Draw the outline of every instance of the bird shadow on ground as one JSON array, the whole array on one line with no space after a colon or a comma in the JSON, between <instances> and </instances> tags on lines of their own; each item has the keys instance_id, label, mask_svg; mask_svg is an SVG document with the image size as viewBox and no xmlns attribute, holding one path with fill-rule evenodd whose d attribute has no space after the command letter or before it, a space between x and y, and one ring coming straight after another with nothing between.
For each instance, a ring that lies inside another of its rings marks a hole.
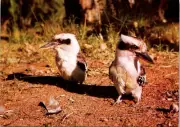
<instances>
[{"instance_id":1,"label":"bird shadow on ground","mask_svg":"<svg viewBox=\"0 0 180 127\"><path fill-rule=\"evenodd\" d=\"M90 96L93 96L101 98L113 98L115 100L118 96L118 94L114 86L100 86L94 85L82 84L78 84L67 81L62 78L63 77L57 76L38 76L28 75L21 73L14 73L14 74L7 75L9 76L4 80L11 80L16 79L28 82L34 84L45 84L54 85L64 89L67 91L80 94L86 94ZM127 96L122 97L128 99L132 98L128 96Z\"/></svg>"}]
</instances>

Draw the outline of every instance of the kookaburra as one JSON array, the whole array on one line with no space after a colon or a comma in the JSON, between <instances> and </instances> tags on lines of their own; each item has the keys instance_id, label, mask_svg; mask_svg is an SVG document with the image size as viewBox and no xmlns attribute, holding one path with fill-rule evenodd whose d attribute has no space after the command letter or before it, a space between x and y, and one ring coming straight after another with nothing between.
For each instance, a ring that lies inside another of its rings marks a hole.
<instances>
[{"instance_id":1,"label":"kookaburra","mask_svg":"<svg viewBox=\"0 0 180 127\"><path fill-rule=\"evenodd\" d=\"M139 102L141 98L142 89L142 85L146 82L146 75L144 67L140 64L139 59L140 58L141 58L151 63L153 63L153 61L149 55L147 53L147 48L145 43L141 40L134 37L132 37L121 34L119 42L117 43L115 57L114 61L112 63L109 68L109 76L111 80L112 80L117 91L119 95L119 96L116 102L117 103L121 102L121 98L123 94L132 94L136 102Z\"/></svg>"},{"instance_id":2,"label":"kookaburra","mask_svg":"<svg viewBox=\"0 0 180 127\"><path fill-rule=\"evenodd\" d=\"M57 67L58 67L60 74L65 80L67 80L82 84L86 77L87 69L87 64L85 60L85 57L81 54L80 49L80 47L75 35L70 33L60 33L62 34L58 34L53 37L52 40L40 48L53 48L56 52L56 59L55 57Z\"/></svg>"}]
</instances>

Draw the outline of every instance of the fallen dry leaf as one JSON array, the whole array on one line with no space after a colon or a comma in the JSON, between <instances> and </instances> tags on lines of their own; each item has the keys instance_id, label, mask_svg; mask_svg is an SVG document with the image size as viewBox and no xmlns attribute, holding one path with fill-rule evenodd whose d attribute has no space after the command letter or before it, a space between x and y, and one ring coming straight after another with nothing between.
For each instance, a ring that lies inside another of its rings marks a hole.
<instances>
[{"instance_id":1,"label":"fallen dry leaf","mask_svg":"<svg viewBox=\"0 0 180 127\"><path fill-rule=\"evenodd\" d=\"M60 106L58 101L53 98L55 97L50 97L49 100L49 102L47 106L46 105L44 102L40 102L40 104L39 105L43 107L47 110L46 115L51 114L56 114L62 111L62 110Z\"/></svg>"}]
</instances>

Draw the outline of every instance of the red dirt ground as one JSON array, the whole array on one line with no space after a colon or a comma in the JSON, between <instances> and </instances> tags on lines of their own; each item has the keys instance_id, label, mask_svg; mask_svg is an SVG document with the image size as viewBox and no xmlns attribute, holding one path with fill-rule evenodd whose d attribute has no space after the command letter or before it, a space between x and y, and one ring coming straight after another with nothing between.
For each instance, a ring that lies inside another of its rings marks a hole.
<instances>
[{"instance_id":1,"label":"red dirt ground","mask_svg":"<svg viewBox=\"0 0 180 127\"><path fill-rule=\"evenodd\" d=\"M86 82L82 85L69 84L65 82L60 78L56 77L58 70L52 71L51 67L47 66L47 62L42 63L20 64L11 65L11 66L0 65L0 70L6 73L7 75L0 74L0 106L4 106L7 111L5 114L0 114L0 125L21 126L40 126L44 125L59 126L129 126L178 126L178 112L169 111L170 105L175 104L179 105L178 98L178 53L155 53L155 65L150 65L143 62L146 68L148 84L143 87L142 100L137 104L134 103L131 97L125 96L121 104L112 105L117 97L117 93L112 83L108 77L108 69L110 61L93 60L90 58L87 59L89 69L90 69ZM47 102L52 95L59 102L62 109L61 113L49 115L45 115L45 109L38 104L41 102Z\"/></svg>"}]
</instances>

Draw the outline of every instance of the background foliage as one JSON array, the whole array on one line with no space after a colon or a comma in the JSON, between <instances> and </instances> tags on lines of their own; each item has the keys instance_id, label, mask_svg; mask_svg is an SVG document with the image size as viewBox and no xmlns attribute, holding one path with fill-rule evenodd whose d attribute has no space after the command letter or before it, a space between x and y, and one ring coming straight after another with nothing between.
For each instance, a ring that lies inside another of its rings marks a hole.
<instances>
[{"instance_id":1,"label":"background foliage","mask_svg":"<svg viewBox=\"0 0 180 127\"><path fill-rule=\"evenodd\" d=\"M9 25L8 27L10 31L14 30L15 28L24 29L31 26L35 26L37 22L43 22L46 20L51 20L51 17L56 15L55 14L62 10L63 4L63 0L2 0L1 3L1 11L2 9L1 16L1 23L3 24L7 21L9 21L8 25Z\"/></svg>"},{"instance_id":2,"label":"background foliage","mask_svg":"<svg viewBox=\"0 0 180 127\"><path fill-rule=\"evenodd\" d=\"M17 43L26 42L42 42L42 38L45 39L51 37L53 34L61 32L71 32L77 35L80 40L80 43L84 41L85 37L85 34L89 28L85 28L80 25L74 24L75 18L68 19L68 25L64 18L66 17L65 12L64 4L64 0L1 0L1 33L7 33L10 42L19 42ZM107 45L110 46L113 44L111 42L116 40L110 38L117 37L118 39L118 34L123 33L131 35L135 35L143 39L147 42L151 41L152 44L159 50L165 49L166 50L172 49L178 50L179 41L178 36L178 27L173 24L179 22L178 9L179 1L177 0L172 1L168 0L168 8L166 11L165 16L169 18L167 24L163 24L156 21L154 17L158 17L157 9L159 0L155 0L155 3L151 6L145 3L144 0L140 0L139 3L132 8L129 8L128 1L124 0L118 5L119 0L106 0L107 4L110 5L106 8L105 17L106 25L107 27L106 32L108 33L109 39ZM93 45L98 45L100 39L96 37L89 37L87 43ZM39 38L34 38L37 34ZM75 6L72 3L70 7ZM94 43L91 42L95 39ZM75 1L77 2L79 0L74 0Z\"/></svg>"}]
</instances>

